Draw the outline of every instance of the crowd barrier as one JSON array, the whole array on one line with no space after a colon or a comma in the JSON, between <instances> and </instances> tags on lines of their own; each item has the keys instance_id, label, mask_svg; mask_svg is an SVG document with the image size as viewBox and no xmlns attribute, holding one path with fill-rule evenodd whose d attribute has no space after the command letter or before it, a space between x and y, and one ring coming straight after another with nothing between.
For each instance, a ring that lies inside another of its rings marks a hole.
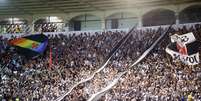
<instances>
[{"instance_id":1,"label":"crowd barrier","mask_svg":"<svg viewBox=\"0 0 201 101\"><path fill-rule=\"evenodd\" d=\"M127 33L129 30L129 28L125 29L111 29L101 30L97 30L81 31L76 31L60 32L44 32L45 35L52 35L54 36L60 34L66 35L68 36L73 34L77 36L78 35L86 33L87 34L93 35L97 33L100 34L103 32L112 31L110 32L123 31ZM185 26L188 29L192 27L195 27L195 25L199 24L200 26L201 22L197 22L199 23L193 23L181 24L176 25L175 23L172 27L176 29L181 28ZM156 31L159 27L164 28L168 28L169 25L162 25L160 26L143 27L138 27L137 30L145 30L150 29L154 30L155 29ZM5 34L0 34L0 36L6 37L7 38L11 38L11 36L18 37L24 36L26 35L30 35L26 33L27 34L23 33L17 33L15 34L7 33ZM32 32L34 33L30 33L33 34L38 34L41 32Z\"/></svg>"},{"instance_id":2,"label":"crowd barrier","mask_svg":"<svg viewBox=\"0 0 201 101\"><path fill-rule=\"evenodd\" d=\"M53 35L53 36L61 34L69 36L70 35L74 34L76 36L82 34L80 33L85 34L83 33L89 34L90 32L90 35L95 35L97 32L97 34L101 34L103 32L112 31L110 32L123 31L127 33L129 30L130 29L113 29L111 30L98 30L84 31L76 31L62 32L45 32L42 34L49 35ZM6 38L10 38L9 39L13 37L20 37L32 34L40 34L40 32L35 32L33 33L28 34L26 33L27 34L23 33L11 34L10 33L4 34L0 34L0 36L2 36Z\"/></svg>"}]
</instances>

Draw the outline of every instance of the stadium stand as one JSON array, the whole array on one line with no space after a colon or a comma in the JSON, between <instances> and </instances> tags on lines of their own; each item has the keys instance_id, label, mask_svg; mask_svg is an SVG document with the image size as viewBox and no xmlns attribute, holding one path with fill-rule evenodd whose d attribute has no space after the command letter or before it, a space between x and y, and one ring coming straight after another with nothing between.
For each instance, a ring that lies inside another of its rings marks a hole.
<instances>
[{"instance_id":1,"label":"stadium stand","mask_svg":"<svg viewBox=\"0 0 201 101\"><path fill-rule=\"evenodd\" d=\"M108 5L99 6L106 2L117 3L117 6L120 1L104 1L99 5L98 1L91 0L91 4L88 0L83 0L66 1L62 0L54 1L43 0L36 2L31 0L26 2L23 0L16 1L16 5L12 4L12 6L16 7L24 17L20 18L20 16L14 17L15 13L12 7L8 9L8 13L4 12L2 4L7 4L0 1L0 101L54 101L68 91L78 82L87 78L95 72L103 63L117 43L128 33L130 29L137 25L137 27L131 32L131 36L114 55L103 70L99 72L89 81L78 85L67 95L61 101L86 101L92 96L111 83L118 74L124 71L129 71L119 81L117 84L102 96L98 101L194 101L201 101L201 64L190 66L179 61L175 61L164 51L168 44L171 43L170 36L174 34L182 35L192 31L197 40L201 41L201 25L200 2L192 0L171 1L170 4L162 0L149 2L145 1L141 5L137 8L130 7L131 10L125 10L121 8L125 6L121 1L119 9L123 11L110 11ZM16 48L12 47L9 42L18 38L32 34L43 34L48 36L48 44L45 52L34 58L28 58L18 52ZM173 25L166 36L154 48L143 61L131 68L127 68L135 61L160 37L162 33L166 33L168 28L172 23ZM57 12L68 13L69 17L65 15L51 16L48 14ZM69 1L75 2L74 6L65 7ZM152 2L159 3L156 8ZM42 14L48 12L42 17L36 14ZM26 14L34 15L32 17L26 16ZM37 6L44 3L44 7ZM75 10L78 1L79 7ZM34 6L36 10L29 8ZM114 4L111 8L116 9ZM22 5L27 5L32 4L28 7ZM95 9L94 12L89 9ZM101 13L102 9L106 11ZM200 54L200 47L198 47ZM131 4L135 4L133 1ZM146 8L142 7L149 6ZM141 6L142 10L139 9ZM164 6L166 4L169 6ZM81 8L86 6L86 8Z\"/></svg>"},{"instance_id":2,"label":"stadium stand","mask_svg":"<svg viewBox=\"0 0 201 101\"><path fill-rule=\"evenodd\" d=\"M60 34L55 36L49 36L49 48L51 45L53 56L53 67L48 71L48 52L43 56L34 60L25 60L16 53L10 53L6 52L7 47L9 47L6 43L7 39L1 38L1 63L4 74L1 78L1 92L2 98L9 99L12 97L18 97L23 100L49 100L54 99L60 95L60 94L69 89L70 85L90 75L96 69L111 50L110 50L114 45L126 32L103 32L105 33L92 35L85 33L76 36L72 35L68 37L65 35ZM194 99L200 99L201 89L200 85L201 70L198 65L193 67L184 65L178 62L175 63L171 61L164 51L164 49L168 41L168 36L167 38L158 45L154 50L145 60L132 69L130 69L130 73L125 76L125 80L117 86L112 89L103 99L108 100L118 100L122 99L129 100L135 99L142 100L161 100L165 101L174 100L178 100L192 92ZM91 95L99 90L111 80L115 74L126 69L125 67L137 58L144 51L149 47L160 34L158 30L146 29L148 30L137 30L138 34L134 34L129 40L124 47L121 48L106 68L91 81L88 83L83 85L79 85L70 95L65 98L66 100L75 101L84 101ZM179 30L172 29L170 33L181 33L192 32L196 33L197 38L200 38L200 31L201 25L195 25L186 30L185 26ZM165 29L160 30L165 32Z\"/></svg>"}]
</instances>

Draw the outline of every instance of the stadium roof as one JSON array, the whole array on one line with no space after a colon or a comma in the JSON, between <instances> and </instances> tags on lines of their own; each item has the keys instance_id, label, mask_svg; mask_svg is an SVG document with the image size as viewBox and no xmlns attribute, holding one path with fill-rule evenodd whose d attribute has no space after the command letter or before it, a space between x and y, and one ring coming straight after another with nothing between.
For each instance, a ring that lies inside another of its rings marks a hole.
<instances>
[{"instance_id":1,"label":"stadium roof","mask_svg":"<svg viewBox=\"0 0 201 101\"><path fill-rule=\"evenodd\" d=\"M81 12L92 11L102 11L110 9L116 9L141 7L145 6L164 5L171 4L190 3L198 1L196 0L0 0L0 15L21 15L25 14L29 15L40 14L61 13Z\"/></svg>"}]
</instances>

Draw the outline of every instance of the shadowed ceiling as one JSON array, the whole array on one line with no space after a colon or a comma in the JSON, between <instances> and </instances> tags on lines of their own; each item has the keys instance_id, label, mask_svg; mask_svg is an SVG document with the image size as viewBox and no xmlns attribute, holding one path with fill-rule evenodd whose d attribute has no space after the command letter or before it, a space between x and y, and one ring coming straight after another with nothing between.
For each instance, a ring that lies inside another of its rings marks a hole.
<instances>
[{"instance_id":1,"label":"shadowed ceiling","mask_svg":"<svg viewBox=\"0 0 201 101\"><path fill-rule=\"evenodd\" d=\"M60 13L82 12L93 11L104 11L110 9L115 9L130 8L134 8L147 6L162 5L173 4L190 3L198 1L196 0L0 0L0 15L17 15L28 14L26 15L41 14Z\"/></svg>"}]
</instances>

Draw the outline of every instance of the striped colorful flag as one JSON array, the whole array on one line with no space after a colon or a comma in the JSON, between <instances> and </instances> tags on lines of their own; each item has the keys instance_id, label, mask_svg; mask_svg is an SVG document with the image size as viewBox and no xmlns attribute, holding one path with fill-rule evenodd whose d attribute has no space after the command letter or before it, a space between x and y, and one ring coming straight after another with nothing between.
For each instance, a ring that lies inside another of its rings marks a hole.
<instances>
[{"instance_id":1,"label":"striped colorful flag","mask_svg":"<svg viewBox=\"0 0 201 101\"><path fill-rule=\"evenodd\" d=\"M17 51L21 53L26 56L31 56L31 57L36 55L38 54L42 54L45 50L48 44L48 37L42 34L38 34L34 35L31 35L20 38L13 39L9 40L9 44L15 47L16 47Z\"/></svg>"}]
</instances>

